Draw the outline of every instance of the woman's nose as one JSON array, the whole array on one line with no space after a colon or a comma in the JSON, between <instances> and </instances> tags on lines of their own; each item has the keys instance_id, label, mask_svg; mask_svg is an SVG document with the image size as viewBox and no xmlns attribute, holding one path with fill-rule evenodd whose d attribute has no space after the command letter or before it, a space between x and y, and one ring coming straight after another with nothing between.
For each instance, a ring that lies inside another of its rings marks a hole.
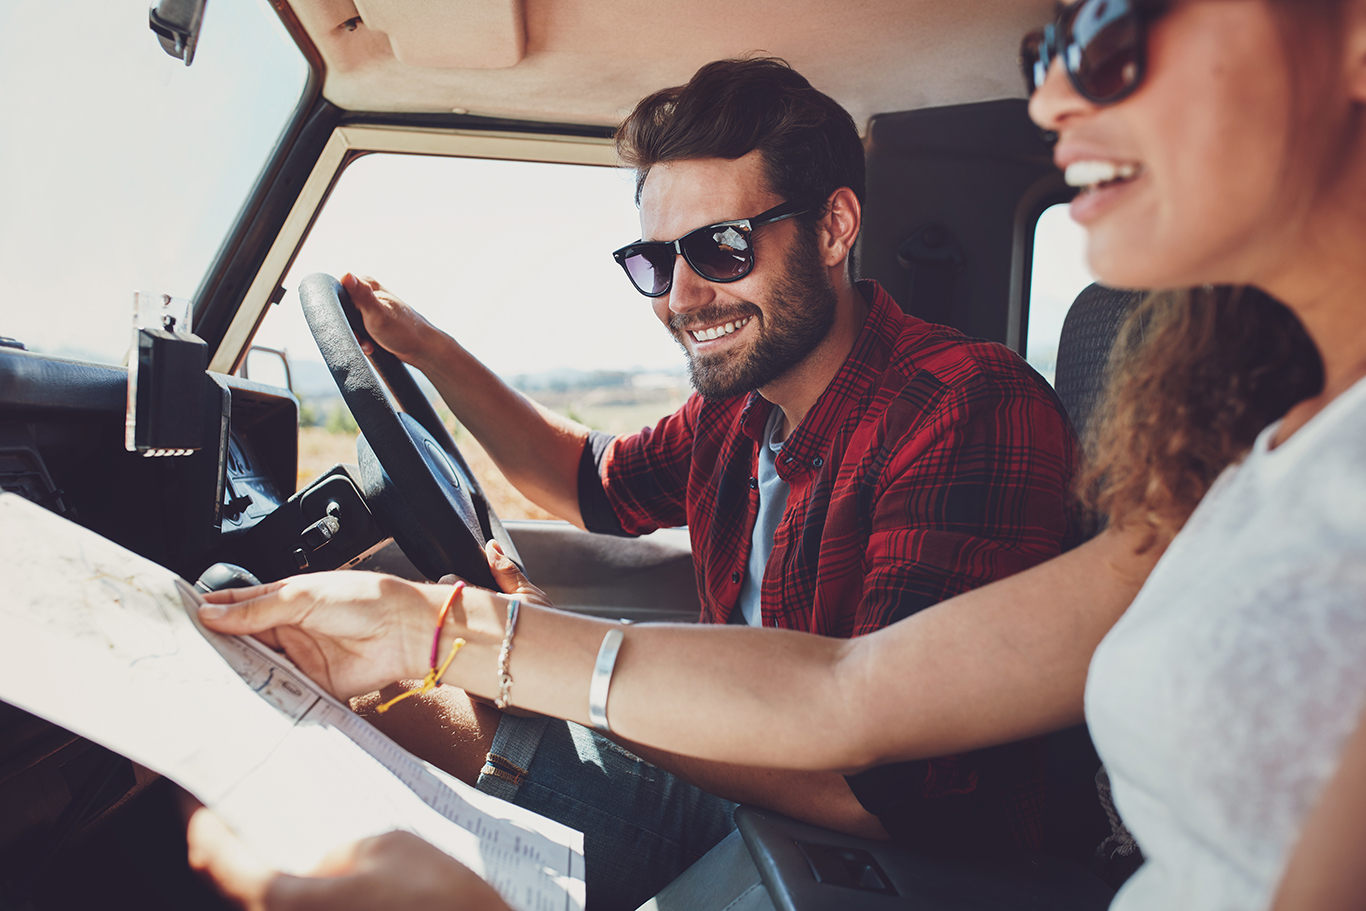
<instances>
[{"instance_id":1,"label":"woman's nose","mask_svg":"<svg viewBox=\"0 0 1366 911\"><path fill-rule=\"evenodd\" d=\"M1029 101L1029 113L1034 122L1043 129L1056 132L1062 128L1068 120L1092 110L1095 106L1077 93L1064 69L1060 58L1055 58L1051 63L1044 81L1032 95Z\"/></svg>"}]
</instances>

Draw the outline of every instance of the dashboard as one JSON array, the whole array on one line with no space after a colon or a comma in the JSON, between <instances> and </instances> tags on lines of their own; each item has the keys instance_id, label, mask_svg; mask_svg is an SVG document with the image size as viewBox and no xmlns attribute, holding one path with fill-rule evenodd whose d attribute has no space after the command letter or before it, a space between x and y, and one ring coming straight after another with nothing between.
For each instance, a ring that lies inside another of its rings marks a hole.
<instances>
[{"instance_id":1,"label":"dashboard","mask_svg":"<svg viewBox=\"0 0 1366 911\"><path fill-rule=\"evenodd\" d=\"M312 569L352 565L382 549L390 540L370 515L348 466L338 466L300 492L296 491L298 403L289 390L221 374L206 374L203 395L214 404L205 417L204 446L188 456L149 458L124 449L127 373L124 369L63 359L12 348L0 348L0 490L23 496L193 580L215 562L238 563L266 581L299 572L300 550ZM148 901L147 907L217 906L186 870L179 880L164 871L183 868L183 830L176 828L173 788L148 770L12 705L0 705L0 908L31 892L35 907L88 906L101 899L100 888L126 897L174 887L194 900ZM316 525L340 525L321 541ZM75 675L69 686L99 685Z\"/></svg>"}]
</instances>

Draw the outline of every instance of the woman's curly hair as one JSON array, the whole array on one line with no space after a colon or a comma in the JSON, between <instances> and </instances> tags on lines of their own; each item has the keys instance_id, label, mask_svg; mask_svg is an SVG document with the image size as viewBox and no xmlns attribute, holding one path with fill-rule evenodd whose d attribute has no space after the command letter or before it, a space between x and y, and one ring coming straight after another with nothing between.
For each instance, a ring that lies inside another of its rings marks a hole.
<instances>
[{"instance_id":1,"label":"woman's curly hair","mask_svg":"<svg viewBox=\"0 0 1366 911\"><path fill-rule=\"evenodd\" d=\"M1079 482L1083 500L1113 523L1144 522L1158 537L1178 531L1220 472L1246 455L1259 432L1298 403L1321 392L1325 376L1319 352L1296 316L1273 298L1252 287L1208 286L1151 295L1130 318L1111 356L1107 388L1087 441L1089 459ZM1344 53L1345 0L1270 0L1277 17L1295 99L1285 187L1300 203L1286 218L1301 214L1324 195L1339 192L1334 183L1366 122L1366 108L1355 104L1346 119L1335 123L1324 112L1341 101L1336 78Z\"/></svg>"},{"instance_id":2,"label":"woman's curly hair","mask_svg":"<svg viewBox=\"0 0 1366 911\"><path fill-rule=\"evenodd\" d=\"M1296 316L1283 305L1257 289L1221 286L1151 294L1128 319L1111 354L1106 388L1086 441L1089 459L1078 482L1083 502L1116 524L1143 521L1158 535L1170 535L1180 528L1218 475L1229 465L1244 457L1260 431L1297 403L1321 391L1324 370L1319 353Z\"/></svg>"}]
</instances>

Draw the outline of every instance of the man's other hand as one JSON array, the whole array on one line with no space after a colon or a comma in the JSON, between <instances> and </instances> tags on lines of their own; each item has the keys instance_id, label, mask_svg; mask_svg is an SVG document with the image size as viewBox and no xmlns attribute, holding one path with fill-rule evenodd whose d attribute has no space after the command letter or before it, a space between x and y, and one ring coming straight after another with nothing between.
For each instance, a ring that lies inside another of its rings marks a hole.
<instances>
[{"instance_id":1,"label":"man's other hand","mask_svg":"<svg viewBox=\"0 0 1366 911\"><path fill-rule=\"evenodd\" d=\"M361 340L361 348L368 355L373 354L375 342L407 363L420 368L433 339L441 335L440 331L415 310L382 286L380 282L372 277L348 273L340 280L362 315L366 330L374 341Z\"/></svg>"},{"instance_id":2,"label":"man's other hand","mask_svg":"<svg viewBox=\"0 0 1366 911\"><path fill-rule=\"evenodd\" d=\"M530 603L541 607L554 608L553 604L545 592L530 582L519 566L508 556L496 540L489 540L484 546L484 553L493 576L499 588L503 593L515 596L524 603ZM439 580L439 584L453 584L461 578L453 574L448 574Z\"/></svg>"},{"instance_id":3,"label":"man's other hand","mask_svg":"<svg viewBox=\"0 0 1366 911\"><path fill-rule=\"evenodd\" d=\"M249 911L484 911L508 911L508 907L491 887L467 868L427 842L407 832L392 832L350 844L330 853L316 869L306 876L288 876L272 869L251 851L220 819L201 805L190 813L187 832L190 866L206 875L223 894Z\"/></svg>"}]
</instances>

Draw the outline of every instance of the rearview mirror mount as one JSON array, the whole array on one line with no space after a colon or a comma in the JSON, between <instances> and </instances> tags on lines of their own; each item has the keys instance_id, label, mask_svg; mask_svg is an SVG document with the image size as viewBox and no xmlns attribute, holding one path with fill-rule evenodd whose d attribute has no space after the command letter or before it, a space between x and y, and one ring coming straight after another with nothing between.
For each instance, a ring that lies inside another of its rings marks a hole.
<instances>
[{"instance_id":1,"label":"rearview mirror mount","mask_svg":"<svg viewBox=\"0 0 1366 911\"><path fill-rule=\"evenodd\" d=\"M192 65L205 7L207 0L158 0L149 9L149 27L155 32L162 47L168 55L183 60L186 66Z\"/></svg>"}]
</instances>

